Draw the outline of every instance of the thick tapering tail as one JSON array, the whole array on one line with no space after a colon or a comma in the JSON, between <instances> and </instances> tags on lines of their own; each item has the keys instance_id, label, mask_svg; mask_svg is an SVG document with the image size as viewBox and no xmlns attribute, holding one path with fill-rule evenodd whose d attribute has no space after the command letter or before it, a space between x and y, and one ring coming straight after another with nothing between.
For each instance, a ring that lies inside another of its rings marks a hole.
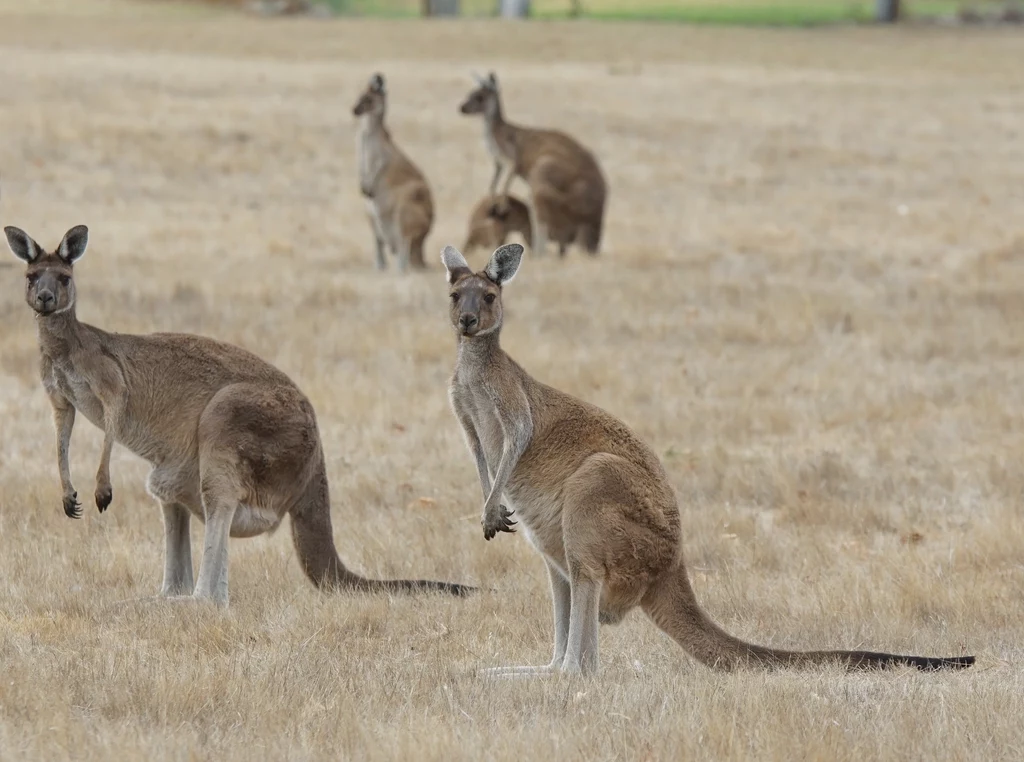
<instances>
[{"instance_id":1,"label":"thick tapering tail","mask_svg":"<svg viewBox=\"0 0 1024 762\"><path fill-rule=\"evenodd\" d=\"M603 176L598 174L599 182L593 182L589 184L586 195L587 203L585 209L581 210L581 214L585 222L580 226L577 240L584 248L587 253L593 256L598 254L601 246L604 219L607 201L607 188Z\"/></svg>"},{"instance_id":2,"label":"thick tapering tail","mask_svg":"<svg viewBox=\"0 0 1024 762\"><path fill-rule=\"evenodd\" d=\"M462 597L474 592L478 588L454 583L428 580L381 580L364 578L348 569L339 557L333 539L330 511L329 491L325 472L322 466L319 473L313 476L307 489L305 499L291 512L291 520L294 544L303 570L316 587L327 590L345 590L390 593L407 593L436 591Z\"/></svg>"},{"instance_id":3,"label":"thick tapering tail","mask_svg":"<svg viewBox=\"0 0 1024 762\"><path fill-rule=\"evenodd\" d=\"M579 241L583 246L586 252L591 255L597 255L600 249L603 223L603 219L600 215L596 220L593 220L582 226L579 233Z\"/></svg>"},{"instance_id":4,"label":"thick tapering tail","mask_svg":"<svg viewBox=\"0 0 1024 762\"><path fill-rule=\"evenodd\" d=\"M684 566L680 563L652 585L642 602L643 609L654 622L696 659L711 667L726 671L746 666L765 668L795 668L839 664L850 670L883 669L909 665L921 670L962 669L974 664L975 656L947 657L924 657L862 651L786 651L750 644L727 633L712 621L698 604Z\"/></svg>"}]
</instances>

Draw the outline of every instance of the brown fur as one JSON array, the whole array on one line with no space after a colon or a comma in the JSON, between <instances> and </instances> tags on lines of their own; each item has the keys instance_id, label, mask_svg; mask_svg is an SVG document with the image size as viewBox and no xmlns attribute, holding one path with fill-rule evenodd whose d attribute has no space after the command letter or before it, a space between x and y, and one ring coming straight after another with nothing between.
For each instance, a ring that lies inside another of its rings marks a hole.
<instances>
[{"instance_id":1,"label":"brown fur","mask_svg":"<svg viewBox=\"0 0 1024 762\"><path fill-rule=\"evenodd\" d=\"M697 603L682 558L679 508L665 470L654 452L622 422L598 408L537 381L501 349L502 287L517 271L524 248L512 243L497 250L483 272L473 274L460 253L447 246L442 257L448 272L451 323L458 336L458 358L449 388L450 400L475 460L485 500L482 521L485 539L515 530L516 519L547 563L554 602L555 636L554 659L544 668L502 668L497 674L562 671L591 673L598 669L598 623L616 623L638 605L656 624L702 663L725 670L743 666L805 666L836 662L856 669L903 664L925 669L969 666L974 657L934 658L851 651L790 652L756 646L730 636L711 621ZM503 495L512 510L502 505Z\"/></svg>"},{"instance_id":2,"label":"brown fur","mask_svg":"<svg viewBox=\"0 0 1024 762\"><path fill-rule=\"evenodd\" d=\"M471 251L477 248L492 250L505 243L510 233L519 233L529 246L532 241L529 210L524 202L512 195L502 196L487 195L479 201L472 211L469 222L467 235L463 251Z\"/></svg>"},{"instance_id":3,"label":"brown fur","mask_svg":"<svg viewBox=\"0 0 1024 762\"><path fill-rule=\"evenodd\" d=\"M505 121L496 77L492 72L487 79L481 80L460 106L460 112L467 115L483 114L485 127L485 142L496 163L489 193L507 195L513 178L518 175L529 185L531 193L533 251L543 253L548 237L565 244L578 241L590 255L599 252L607 192L605 180L595 156L570 136L560 131L518 126Z\"/></svg>"},{"instance_id":4,"label":"brown fur","mask_svg":"<svg viewBox=\"0 0 1024 762\"><path fill-rule=\"evenodd\" d=\"M434 220L433 202L429 186L422 172L398 147L385 125L387 98L383 75L375 74L353 108L353 114L361 119L357 148L361 191L365 199L375 241L375 256L378 269L386 268L385 247L398 256L400 270L405 270L409 265L418 269L424 268L423 246Z\"/></svg>"},{"instance_id":5,"label":"brown fur","mask_svg":"<svg viewBox=\"0 0 1024 762\"><path fill-rule=\"evenodd\" d=\"M348 570L338 556L333 541L325 463L312 404L285 374L244 349L199 336L167 333L140 335L110 333L77 320L73 263L84 254L89 234L84 225L70 229L56 252L48 254L24 232L12 226L4 229L13 252L26 263L26 300L36 313L43 385L52 405L57 437L57 457L66 515L79 519L82 510L69 473L69 444L77 412L105 432L94 501L102 513L113 499L108 466L115 441L153 464L146 488L164 507L166 555L162 595L190 595L228 604L228 537L249 537L275 530L285 515L290 514L296 550L305 573L319 587L382 591L439 590L462 595L468 588L442 582L365 579ZM193 581L189 524L192 516L206 524L204 551L197 585Z\"/></svg>"}]
</instances>

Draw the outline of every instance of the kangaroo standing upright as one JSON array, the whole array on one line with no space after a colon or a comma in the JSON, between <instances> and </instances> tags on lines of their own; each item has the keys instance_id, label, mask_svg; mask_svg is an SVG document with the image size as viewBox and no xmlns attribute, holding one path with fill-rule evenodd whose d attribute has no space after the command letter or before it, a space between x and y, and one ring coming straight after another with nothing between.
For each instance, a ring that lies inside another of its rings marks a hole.
<instances>
[{"instance_id":1,"label":"kangaroo standing upright","mask_svg":"<svg viewBox=\"0 0 1024 762\"><path fill-rule=\"evenodd\" d=\"M599 252L607 192L605 180L593 154L564 132L518 126L505 121L496 76L492 71L486 79L478 79L478 85L461 104L460 113L467 115L483 114L485 143L495 162L495 169L490 188L490 194L507 195L514 176L520 176L530 187L531 200L533 250L543 254L549 237L564 243L578 242L592 255Z\"/></svg>"},{"instance_id":2,"label":"kangaroo standing upright","mask_svg":"<svg viewBox=\"0 0 1024 762\"><path fill-rule=\"evenodd\" d=\"M907 665L921 669L962 668L974 663L974 656L935 658L856 651L789 652L750 644L727 634L707 617L694 596L682 556L679 510L674 492L658 457L627 426L603 410L537 381L501 349L502 287L517 273L524 248L515 243L497 249L483 272L473 273L462 255L450 245L443 252L450 294L450 322L458 337L457 359L448 394L474 460L484 497L482 524L485 539L514 530L513 513L548 566L554 613L554 657L548 666L499 668L491 674L544 674L558 671L592 673L599 669L598 623L616 624L637 605L663 630L703 664L727 670L747 664L769 667L816 665L837 662L853 669ZM504 496L512 510L501 504Z\"/></svg>"},{"instance_id":3,"label":"kangaroo standing upright","mask_svg":"<svg viewBox=\"0 0 1024 762\"><path fill-rule=\"evenodd\" d=\"M365 579L345 568L333 543L327 475L315 414L310 402L284 373L240 347L193 335L166 333L139 335L110 333L77 320L73 264L85 254L89 231L81 225L68 230L56 252L46 253L26 232L10 226L4 229L13 253L26 263L26 301L36 314L43 386L52 405L57 438L57 459L66 516L80 519L82 510L70 477L69 445L77 411L105 432L94 499L102 513L112 501L109 463L115 441L153 464L146 488L162 505L165 525L165 564L162 596L192 596L228 605L228 537L250 537L275 530L285 515L290 514L295 547L304 572L317 587L378 591L441 590L461 596L470 588L444 582ZM207 525L198 581L194 586L189 526L192 515Z\"/></svg>"},{"instance_id":4,"label":"kangaroo standing upright","mask_svg":"<svg viewBox=\"0 0 1024 762\"><path fill-rule=\"evenodd\" d=\"M353 114L361 120L357 146L361 192L365 198L375 242L376 265L380 270L386 267L385 247L398 255L399 266L403 271L409 266L420 269L424 267L423 244L433 225L434 213L431 192L424 176L417 166L399 149L385 125L387 98L384 79L379 73L372 76L366 89L353 108Z\"/></svg>"}]
</instances>

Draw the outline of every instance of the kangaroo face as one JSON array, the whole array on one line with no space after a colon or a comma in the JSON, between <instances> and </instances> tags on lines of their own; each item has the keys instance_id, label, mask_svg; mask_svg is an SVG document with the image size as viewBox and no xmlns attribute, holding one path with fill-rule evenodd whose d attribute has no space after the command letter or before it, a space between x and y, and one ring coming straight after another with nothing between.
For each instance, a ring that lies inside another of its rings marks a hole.
<instances>
[{"instance_id":1,"label":"kangaroo face","mask_svg":"<svg viewBox=\"0 0 1024 762\"><path fill-rule=\"evenodd\" d=\"M461 336L468 337L488 334L500 326L502 319L501 290L499 286L488 278L477 274L471 274L463 277L450 286L450 320L453 327Z\"/></svg>"},{"instance_id":2,"label":"kangaroo face","mask_svg":"<svg viewBox=\"0 0 1024 762\"><path fill-rule=\"evenodd\" d=\"M29 266L26 273L26 301L30 307L40 315L47 315L65 311L73 305L75 298L75 289L72 268L57 256L52 254L46 256L40 261Z\"/></svg>"},{"instance_id":3,"label":"kangaroo face","mask_svg":"<svg viewBox=\"0 0 1024 762\"><path fill-rule=\"evenodd\" d=\"M386 94L384 78L381 74L374 74L371 78L366 89L357 101L352 112L357 117L366 114L377 116L383 116L386 105Z\"/></svg>"},{"instance_id":4,"label":"kangaroo face","mask_svg":"<svg viewBox=\"0 0 1024 762\"><path fill-rule=\"evenodd\" d=\"M495 76L492 72L486 79L478 79L478 87L471 91L460 106L460 113L467 115L484 114L489 116L497 113L499 101L497 81Z\"/></svg>"},{"instance_id":5,"label":"kangaroo face","mask_svg":"<svg viewBox=\"0 0 1024 762\"><path fill-rule=\"evenodd\" d=\"M510 212L510 205L507 197L502 197L493 203L487 210L487 217L494 220L500 221L504 221L508 219Z\"/></svg>"},{"instance_id":6,"label":"kangaroo face","mask_svg":"<svg viewBox=\"0 0 1024 762\"><path fill-rule=\"evenodd\" d=\"M483 336L500 329L502 321L502 286L514 277L519 267L524 249L520 244L507 244L496 249L484 270L473 274L462 254L451 246L446 246L442 252L442 261L446 268L450 302L450 321L457 333L463 337Z\"/></svg>"},{"instance_id":7,"label":"kangaroo face","mask_svg":"<svg viewBox=\"0 0 1024 762\"><path fill-rule=\"evenodd\" d=\"M72 264L84 254L88 240L88 229L80 225L68 231L55 253L47 254L26 232L12 226L4 229L12 252L28 265L26 271L26 302L39 315L49 315L65 311L72 307L76 297Z\"/></svg>"}]
</instances>

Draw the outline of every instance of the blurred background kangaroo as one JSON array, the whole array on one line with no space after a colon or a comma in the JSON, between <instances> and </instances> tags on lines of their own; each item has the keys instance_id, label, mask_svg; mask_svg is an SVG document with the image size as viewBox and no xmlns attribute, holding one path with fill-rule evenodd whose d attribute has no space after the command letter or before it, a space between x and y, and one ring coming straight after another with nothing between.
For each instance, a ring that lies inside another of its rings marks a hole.
<instances>
[{"instance_id":1,"label":"blurred background kangaroo","mask_svg":"<svg viewBox=\"0 0 1024 762\"><path fill-rule=\"evenodd\" d=\"M361 119L357 147L361 192L365 199L375 241L376 267L386 269L385 247L398 256L399 268L404 270L410 267L424 269L423 244L433 225L434 215L433 202L429 186L423 173L397 146L385 124L387 97L384 76L378 72L371 77L366 89L353 108L353 114Z\"/></svg>"},{"instance_id":2,"label":"blurred background kangaroo","mask_svg":"<svg viewBox=\"0 0 1024 762\"><path fill-rule=\"evenodd\" d=\"M517 233L521 235L528 246L533 242L530 227L529 209L523 201L511 195L498 196L489 194L479 201L471 212L466 239L462 250L470 251L476 248L483 248L491 250L505 243L510 233Z\"/></svg>"},{"instance_id":3,"label":"blurred background kangaroo","mask_svg":"<svg viewBox=\"0 0 1024 762\"><path fill-rule=\"evenodd\" d=\"M505 120L496 76L492 71L487 78L477 78L478 85L466 98L459 108L462 115L483 115L485 143L495 162L495 169L489 190L491 194L507 195L513 178L518 175L528 184L531 193L530 204L533 252L544 253L549 237L559 241L562 254L567 243L580 243L589 254L599 253L607 192L606 183L595 156L573 138L561 131L517 126Z\"/></svg>"}]
</instances>

